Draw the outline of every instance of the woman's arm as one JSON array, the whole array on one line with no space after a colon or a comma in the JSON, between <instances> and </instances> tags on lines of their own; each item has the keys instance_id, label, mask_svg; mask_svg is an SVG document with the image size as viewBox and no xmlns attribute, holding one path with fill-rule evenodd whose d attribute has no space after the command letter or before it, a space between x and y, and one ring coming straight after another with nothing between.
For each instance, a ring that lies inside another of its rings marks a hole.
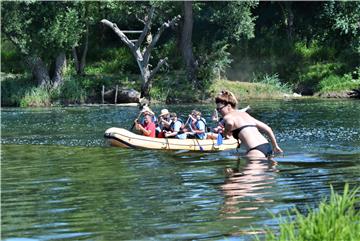
<instances>
[{"instance_id":1,"label":"woman's arm","mask_svg":"<svg viewBox=\"0 0 360 241\"><path fill-rule=\"evenodd\" d=\"M234 121L230 118L228 118L224 117L224 135L225 139L228 139L233 138L232 133L233 128L234 124Z\"/></svg>"},{"instance_id":2,"label":"woman's arm","mask_svg":"<svg viewBox=\"0 0 360 241\"><path fill-rule=\"evenodd\" d=\"M261 130L270 138L273 148L275 152L283 152L281 148L279 147L274 134L271 128L271 127L264 123L252 117L255 123L257 128L260 130Z\"/></svg>"}]
</instances>

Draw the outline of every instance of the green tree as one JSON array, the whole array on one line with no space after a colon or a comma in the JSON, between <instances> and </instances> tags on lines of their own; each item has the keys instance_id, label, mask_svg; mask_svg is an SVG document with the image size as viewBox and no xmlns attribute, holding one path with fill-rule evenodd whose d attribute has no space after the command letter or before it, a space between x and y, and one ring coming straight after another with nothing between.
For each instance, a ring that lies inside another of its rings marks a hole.
<instances>
[{"instance_id":1,"label":"green tree","mask_svg":"<svg viewBox=\"0 0 360 241\"><path fill-rule=\"evenodd\" d=\"M72 47L76 46L85 28L79 18L79 14L76 8L77 2L41 2L27 1L25 2L3 2L1 6L2 18L1 16L2 26L2 32L18 49L22 54L26 63L34 78L40 86L46 86L55 88L63 83L63 71L66 64L66 54Z\"/></svg>"},{"instance_id":2,"label":"green tree","mask_svg":"<svg viewBox=\"0 0 360 241\"><path fill-rule=\"evenodd\" d=\"M197 86L206 89L213 79L222 75L229 66L232 61L229 49L239 44L244 39L250 39L255 37L254 33L256 16L253 15L253 10L259 3L255 1L233 1L229 2L199 2L194 5L195 24L193 40L195 44L195 55L199 65L199 70L197 74L198 81Z\"/></svg>"},{"instance_id":3,"label":"green tree","mask_svg":"<svg viewBox=\"0 0 360 241\"><path fill-rule=\"evenodd\" d=\"M328 21L331 27L330 31L334 31L335 34L339 34L344 37L348 38L351 45L359 55L360 53L360 2L356 1L331 1L324 4L324 12L322 16ZM329 34L327 31L325 34Z\"/></svg>"},{"instance_id":4,"label":"green tree","mask_svg":"<svg viewBox=\"0 0 360 241\"><path fill-rule=\"evenodd\" d=\"M183 60L184 67L186 74L188 83L197 88L205 88L207 82L211 82L212 79L220 74L224 74L226 69L231 61L229 50L232 46L236 45L243 39L253 38L256 18L253 14L253 9L258 5L257 1L206 2L190 1L183 2L154 2L154 4L161 14L158 18L163 18L167 16L172 16L180 14L182 17L176 30L177 42L176 46Z\"/></svg>"}]
</instances>

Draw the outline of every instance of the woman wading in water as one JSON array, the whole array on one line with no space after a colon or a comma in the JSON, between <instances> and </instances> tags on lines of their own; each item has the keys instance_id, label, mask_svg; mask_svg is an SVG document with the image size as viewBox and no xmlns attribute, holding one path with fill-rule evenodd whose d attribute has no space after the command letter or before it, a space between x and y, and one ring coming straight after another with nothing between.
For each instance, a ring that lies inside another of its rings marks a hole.
<instances>
[{"instance_id":1,"label":"woman wading in water","mask_svg":"<svg viewBox=\"0 0 360 241\"><path fill-rule=\"evenodd\" d=\"M233 93L229 91L221 91L219 95L215 99L217 110L224 118L225 128L224 134L226 138L233 138L240 140L246 147L247 151L246 156L252 158L258 158L271 157L273 151L277 153L282 153L283 152L278 145L274 134L271 128L266 124L256 119L245 112L240 112L236 110L237 101ZM260 131L264 132L271 140L272 146L270 145L268 141L260 132Z\"/></svg>"}]
</instances>

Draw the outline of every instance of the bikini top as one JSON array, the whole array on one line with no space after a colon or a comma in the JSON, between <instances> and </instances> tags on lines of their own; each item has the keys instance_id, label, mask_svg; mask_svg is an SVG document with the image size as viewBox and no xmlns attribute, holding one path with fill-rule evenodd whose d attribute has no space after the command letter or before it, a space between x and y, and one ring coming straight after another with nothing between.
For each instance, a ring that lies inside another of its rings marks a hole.
<instances>
[{"instance_id":1,"label":"bikini top","mask_svg":"<svg viewBox=\"0 0 360 241\"><path fill-rule=\"evenodd\" d=\"M245 128L250 127L256 127L256 125L245 125L232 131L232 134L235 139L239 139L239 138L238 136L241 131Z\"/></svg>"}]
</instances>

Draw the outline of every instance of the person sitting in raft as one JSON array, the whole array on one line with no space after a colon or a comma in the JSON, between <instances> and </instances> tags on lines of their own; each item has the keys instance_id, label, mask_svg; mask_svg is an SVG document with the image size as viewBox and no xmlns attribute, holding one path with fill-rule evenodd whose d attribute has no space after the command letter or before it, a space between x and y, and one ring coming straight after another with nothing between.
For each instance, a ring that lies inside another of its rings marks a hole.
<instances>
[{"instance_id":1,"label":"person sitting in raft","mask_svg":"<svg viewBox=\"0 0 360 241\"><path fill-rule=\"evenodd\" d=\"M138 130L145 136L151 137L155 137L155 131L156 133L155 127L156 129L155 124L153 121L153 116L149 113L145 113L144 116L144 124L140 124L136 118L135 122L135 126L136 130Z\"/></svg>"},{"instance_id":2,"label":"person sitting in raft","mask_svg":"<svg viewBox=\"0 0 360 241\"><path fill-rule=\"evenodd\" d=\"M189 115L187 120L185 124L185 130L187 134L187 138L194 139L195 137L195 129L196 129L195 125L196 119L196 115L197 111L196 110L192 110L192 111Z\"/></svg>"},{"instance_id":3,"label":"person sitting in raft","mask_svg":"<svg viewBox=\"0 0 360 241\"><path fill-rule=\"evenodd\" d=\"M181 120L178 119L176 113L170 113L170 117L172 121L170 125L170 131L165 132L165 137L174 137L180 139L186 139L187 135L185 134L183 130L184 126Z\"/></svg>"},{"instance_id":4,"label":"person sitting in raft","mask_svg":"<svg viewBox=\"0 0 360 241\"><path fill-rule=\"evenodd\" d=\"M210 134L215 138L210 138L212 139L216 139L218 134L221 134L222 135L225 128L224 123L223 117L222 119L221 117L217 124L217 126L213 128L213 133Z\"/></svg>"},{"instance_id":5,"label":"person sitting in raft","mask_svg":"<svg viewBox=\"0 0 360 241\"><path fill-rule=\"evenodd\" d=\"M194 110L191 115L189 115L191 125L190 123L190 125L193 135L198 139L206 139L207 137L206 131L207 127L206 120L202 117L201 116L201 112Z\"/></svg>"},{"instance_id":6,"label":"person sitting in raft","mask_svg":"<svg viewBox=\"0 0 360 241\"><path fill-rule=\"evenodd\" d=\"M277 142L274 134L271 128L266 124L258 120L251 116L246 112L240 112L236 110L237 101L233 93L229 91L221 91L215 99L216 106L217 110L224 118L225 128L224 132L225 138L231 138L233 137L241 141L246 147L247 151L246 156L253 158L259 158L270 157L273 153L272 146L275 152L283 152L279 146ZM272 147L268 141L259 131L263 131L271 139Z\"/></svg>"},{"instance_id":7,"label":"person sitting in raft","mask_svg":"<svg viewBox=\"0 0 360 241\"><path fill-rule=\"evenodd\" d=\"M165 137L164 133L168 131L170 131L170 126L171 122L172 122L170 118L170 114L168 110L166 109L162 109L160 114L158 118L158 121L156 129L157 135L155 135L159 138L163 138Z\"/></svg>"},{"instance_id":8,"label":"person sitting in raft","mask_svg":"<svg viewBox=\"0 0 360 241\"><path fill-rule=\"evenodd\" d=\"M141 111L142 116L145 117L146 114L151 115L152 119L152 122L156 124L157 123L157 119L154 112L147 106L143 106L142 110ZM143 126L145 123L145 118L142 118L140 122Z\"/></svg>"}]
</instances>

